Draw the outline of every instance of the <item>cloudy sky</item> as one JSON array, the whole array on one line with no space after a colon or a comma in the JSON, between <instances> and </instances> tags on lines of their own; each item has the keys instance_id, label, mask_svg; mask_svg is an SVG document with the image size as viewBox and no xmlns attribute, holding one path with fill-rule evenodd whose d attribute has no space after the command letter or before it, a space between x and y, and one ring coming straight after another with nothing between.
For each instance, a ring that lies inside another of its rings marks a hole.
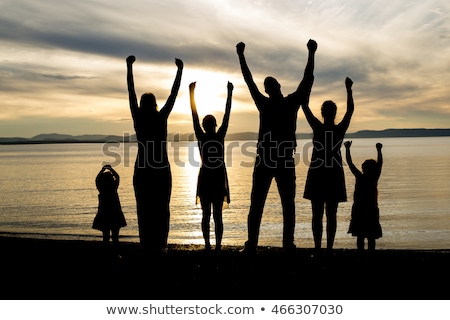
<instances>
[{"instance_id":1,"label":"cloudy sky","mask_svg":"<svg viewBox=\"0 0 450 320\"><path fill-rule=\"evenodd\" d=\"M125 1L91 0L68 1L54 0L0 0L0 137L30 137L42 133L81 134L120 134L133 131L126 88L126 57L132 53L137 59L134 67L137 96L147 91L154 92L161 107L166 101L176 72L175 57L183 60L185 65L180 91L169 124L169 132L192 132L188 94L188 83L197 81L196 97L200 116L211 113L221 118L225 105L227 80L234 83L233 106L229 132L258 131L258 115L242 77L235 48L240 40L246 43L245 54L256 83L263 92L263 80L268 74L278 79L285 95L294 91L302 77L307 57L306 42L311 38L319 42L316 57L315 80L311 97L311 108L317 116L323 100L334 100L338 106L338 118L343 116L346 100L344 80L348 76L354 80L355 111L349 133L364 129L379 130L389 128L450 128L450 2L446 0L371 0L309 0L190 0L129 0ZM299 113L298 132L310 132L303 115Z\"/></svg>"}]
</instances>

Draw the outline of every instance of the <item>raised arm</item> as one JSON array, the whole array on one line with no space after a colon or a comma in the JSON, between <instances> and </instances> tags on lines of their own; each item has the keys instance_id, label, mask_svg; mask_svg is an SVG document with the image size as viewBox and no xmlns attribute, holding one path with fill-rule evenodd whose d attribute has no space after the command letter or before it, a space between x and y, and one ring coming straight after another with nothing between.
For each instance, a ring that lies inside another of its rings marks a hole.
<instances>
[{"instance_id":1,"label":"raised arm","mask_svg":"<svg viewBox=\"0 0 450 320\"><path fill-rule=\"evenodd\" d=\"M227 88L227 93L228 91L225 111L221 127L219 128L218 133L222 134L225 136L226 133L228 128L231 110L232 98L232 94L234 87L232 83L228 81Z\"/></svg>"},{"instance_id":2,"label":"raised arm","mask_svg":"<svg viewBox=\"0 0 450 320\"><path fill-rule=\"evenodd\" d=\"M238 55L242 73L245 81L249 89L251 95L255 102L260 99L265 97L260 93L260 92L255 83L253 79L252 75L248 66L244 55L245 45L242 41L236 45L237 55L238 53ZM256 104L257 108L259 108L258 104Z\"/></svg>"},{"instance_id":3,"label":"raised arm","mask_svg":"<svg viewBox=\"0 0 450 320\"><path fill-rule=\"evenodd\" d=\"M359 171L353 163L350 151L350 146L351 148L352 141L346 141L344 144L344 145L346 149L346 160L350 170L355 176L363 174Z\"/></svg>"},{"instance_id":4,"label":"raised arm","mask_svg":"<svg viewBox=\"0 0 450 320\"><path fill-rule=\"evenodd\" d=\"M120 181L120 177L116 170L111 167L113 166L109 165L104 166L107 167L107 168L113 175L115 177L117 186L119 186Z\"/></svg>"},{"instance_id":5,"label":"raised arm","mask_svg":"<svg viewBox=\"0 0 450 320\"><path fill-rule=\"evenodd\" d=\"M377 143L376 145L377 153L377 161L379 168L379 174L381 174L381 172L383 164L383 158L381 150L382 149L382 145L381 143Z\"/></svg>"},{"instance_id":6,"label":"raised arm","mask_svg":"<svg viewBox=\"0 0 450 320\"><path fill-rule=\"evenodd\" d=\"M313 130L318 126L321 124L320 120L315 117L312 112L309 106L309 94L305 102L303 103L302 108L305 115L305 117L308 123Z\"/></svg>"},{"instance_id":7,"label":"raised arm","mask_svg":"<svg viewBox=\"0 0 450 320\"><path fill-rule=\"evenodd\" d=\"M303 78L294 94L296 98L301 100L301 104L303 105L307 104L313 83L314 79L314 73L313 75L315 60L315 53L317 49L317 44L314 40L310 39L307 44L308 50L308 58L304 73Z\"/></svg>"},{"instance_id":8,"label":"raised arm","mask_svg":"<svg viewBox=\"0 0 450 320\"><path fill-rule=\"evenodd\" d=\"M204 133L200 125L200 123L198 115L196 106L194 93L196 84L196 82L192 82L189 86L190 100L191 109L193 122L194 129L197 139L199 139L200 135Z\"/></svg>"},{"instance_id":9,"label":"raised arm","mask_svg":"<svg viewBox=\"0 0 450 320\"><path fill-rule=\"evenodd\" d=\"M129 97L129 103L132 116L134 121L135 121L136 115L138 110L138 106L137 97L135 91L133 73L132 66L136 59L135 56L131 55L131 56L127 57L126 61L127 65L127 82Z\"/></svg>"},{"instance_id":10,"label":"raised arm","mask_svg":"<svg viewBox=\"0 0 450 320\"><path fill-rule=\"evenodd\" d=\"M347 94L347 109L346 114L345 114L343 119L339 125L344 126L345 130L349 127L351 118L353 114L354 110L354 103L353 99L352 90L353 81L349 78L348 77L345 79L345 83Z\"/></svg>"},{"instance_id":11,"label":"raised arm","mask_svg":"<svg viewBox=\"0 0 450 320\"><path fill-rule=\"evenodd\" d=\"M161 110L160 112L164 114L168 117L173 108L179 89L181 81L183 66L184 66L182 60L175 58L175 63L178 69L177 68L177 73L172 87L170 95L164 106Z\"/></svg>"},{"instance_id":12,"label":"raised arm","mask_svg":"<svg viewBox=\"0 0 450 320\"><path fill-rule=\"evenodd\" d=\"M106 167L102 167L102 168L97 175L95 180L96 188L99 189L99 179L102 173L104 172L105 168Z\"/></svg>"}]
</instances>

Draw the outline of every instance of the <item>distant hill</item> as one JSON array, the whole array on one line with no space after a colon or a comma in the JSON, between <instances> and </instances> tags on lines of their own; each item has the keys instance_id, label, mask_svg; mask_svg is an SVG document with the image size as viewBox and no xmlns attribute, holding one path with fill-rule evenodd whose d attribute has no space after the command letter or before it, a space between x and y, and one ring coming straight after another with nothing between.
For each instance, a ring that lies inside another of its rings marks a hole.
<instances>
[{"instance_id":1,"label":"distant hill","mask_svg":"<svg viewBox=\"0 0 450 320\"><path fill-rule=\"evenodd\" d=\"M96 135L81 135L75 136L63 134L59 134L53 133L51 134L40 134L31 138L30 140L33 141L77 141L75 142L84 141L101 141L101 142L109 140L115 140L119 139L122 140L122 137L118 136Z\"/></svg>"},{"instance_id":2,"label":"distant hill","mask_svg":"<svg viewBox=\"0 0 450 320\"><path fill-rule=\"evenodd\" d=\"M118 142L136 142L136 135L131 135L125 138L117 135L102 135L98 134L88 135L79 135L75 136L63 134L51 133L53 134L40 134L31 138L9 137L0 138L0 144L28 144L51 143L95 143ZM450 136L450 129L419 129L389 129L377 131L375 130L365 130L346 134L346 138L380 138L403 137L427 137ZM226 137L228 141L257 140L258 134L254 132L243 132L241 133L229 133ZM194 133L175 134L169 132L168 137L168 141L195 141L195 137ZM297 139L312 139L312 133L297 133Z\"/></svg>"},{"instance_id":3,"label":"distant hill","mask_svg":"<svg viewBox=\"0 0 450 320\"><path fill-rule=\"evenodd\" d=\"M102 143L116 141L123 142L123 136L107 135L79 135L75 136L64 134L50 133L52 134L40 134L35 136L31 138L0 138L0 144L29 144L52 143Z\"/></svg>"},{"instance_id":4,"label":"distant hill","mask_svg":"<svg viewBox=\"0 0 450 320\"><path fill-rule=\"evenodd\" d=\"M21 143L25 143L29 141L29 139L17 137L11 137L9 138L0 138L0 144L12 144Z\"/></svg>"},{"instance_id":5,"label":"distant hill","mask_svg":"<svg viewBox=\"0 0 450 320\"><path fill-rule=\"evenodd\" d=\"M427 137L446 136L450 136L450 129L423 129L417 128L419 129L388 129L379 131L369 130L365 130L345 135L348 137L357 138L377 138L400 137Z\"/></svg>"}]
</instances>

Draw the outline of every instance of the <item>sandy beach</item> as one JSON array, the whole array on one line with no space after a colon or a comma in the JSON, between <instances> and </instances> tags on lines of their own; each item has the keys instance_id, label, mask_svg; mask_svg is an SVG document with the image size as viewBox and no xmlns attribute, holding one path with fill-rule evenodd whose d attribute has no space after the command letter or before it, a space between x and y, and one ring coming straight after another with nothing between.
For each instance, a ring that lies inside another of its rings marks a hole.
<instances>
[{"instance_id":1,"label":"sandy beach","mask_svg":"<svg viewBox=\"0 0 450 320\"><path fill-rule=\"evenodd\" d=\"M356 250L338 249L331 255L314 258L312 249L298 248L295 253L288 254L279 248L259 247L256 255L246 255L240 252L241 247L224 247L221 253L205 252L201 246L177 245L170 244L166 252L154 254L147 252L137 243L122 243L117 252L99 242L84 241L43 240L9 237L0 237L2 276L9 281L2 281L2 299L67 299L71 300L92 299L146 300L151 299L187 300L198 299L240 300L245 299L295 300L302 299L377 299L406 299L435 300L450 299L450 250L379 250L373 256L359 255Z\"/></svg>"}]
</instances>

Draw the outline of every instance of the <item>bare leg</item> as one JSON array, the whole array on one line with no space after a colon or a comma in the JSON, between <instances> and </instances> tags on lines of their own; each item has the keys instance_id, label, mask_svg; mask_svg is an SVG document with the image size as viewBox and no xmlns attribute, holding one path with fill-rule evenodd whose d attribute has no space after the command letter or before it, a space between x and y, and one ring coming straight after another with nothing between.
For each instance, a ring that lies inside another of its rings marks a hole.
<instances>
[{"instance_id":1,"label":"bare leg","mask_svg":"<svg viewBox=\"0 0 450 320\"><path fill-rule=\"evenodd\" d=\"M103 242L104 244L108 244L110 239L110 230L104 230L102 231L103 235Z\"/></svg>"},{"instance_id":2,"label":"bare leg","mask_svg":"<svg viewBox=\"0 0 450 320\"><path fill-rule=\"evenodd\" d=\"M374 238L368 238L368 250L371 252L375 251L376 241Z\"/></svg>"},{"instance_id":3,"label":"bare leg","mask_svg":"<svg viewBox=\"0 0 450 320\"><path fill-rule=\"evenodd\" d=\"M312 228L315 246L316 251L321 249L321 244L323 229L323 222L322 222L324 210L324 202L318 201L311 201L312 207L312 215L313 213L312 222Z\"/></svg>"},{"instance_id":4,"label":"bare leg","mask_svg":"<svg viewBox=\"0 0 450 320\"><path fill-rule=\"evenodd\" d=\"M366 238L359 236L357 238L357 247L358 251L364 251L364 239Z\"/></svg>"},{"instance_id":5,"label":"bare leg","mask_svg":"<svg viewBox=\"0 0 450 320\"><path fill-rule=\"evenodd\" d=\"M115 229L113 229L111 230L112 236L112 240L114 245L118 245L119 243L119 228Z\"/></svg>"},{"instance_id":6,"label":"bare leg","mask_svg":"<svg viewBox=\"0 0 450 320\"><path fill-rule=\"evenodd\" d=\"M327 233L327 250L332 250L333 248L337 226L337 213L338 203L336 202L327 202L326 205L326 209L327 225L326 229Z\"/></svg>"},{"instance_id":7,"label":"bare leg","mask_svg":"<svg viewBox=\"0 0 450 320\"><path fill-rule=\"evenodd\" d=\"M213 204L213 215L215 226L215 231L216 245L215 249L217 250L221 250L221 245L223 234L223 228L222 209L223 203L221 202L217 202Z\"/></svg>"},{"instance_id":8,"label":"bare leg","mask_svg":"<svg viewBox=\"0 0 450 320\"><path fill-rule=\"evenodd\" d=\"M211 207L211 203L206 201L201 200L202 214L203 214L201 223L202 231L205 242L205 246L206 250L211 248L210 241L210 227Z\"/></svg>"}]
</instances>

